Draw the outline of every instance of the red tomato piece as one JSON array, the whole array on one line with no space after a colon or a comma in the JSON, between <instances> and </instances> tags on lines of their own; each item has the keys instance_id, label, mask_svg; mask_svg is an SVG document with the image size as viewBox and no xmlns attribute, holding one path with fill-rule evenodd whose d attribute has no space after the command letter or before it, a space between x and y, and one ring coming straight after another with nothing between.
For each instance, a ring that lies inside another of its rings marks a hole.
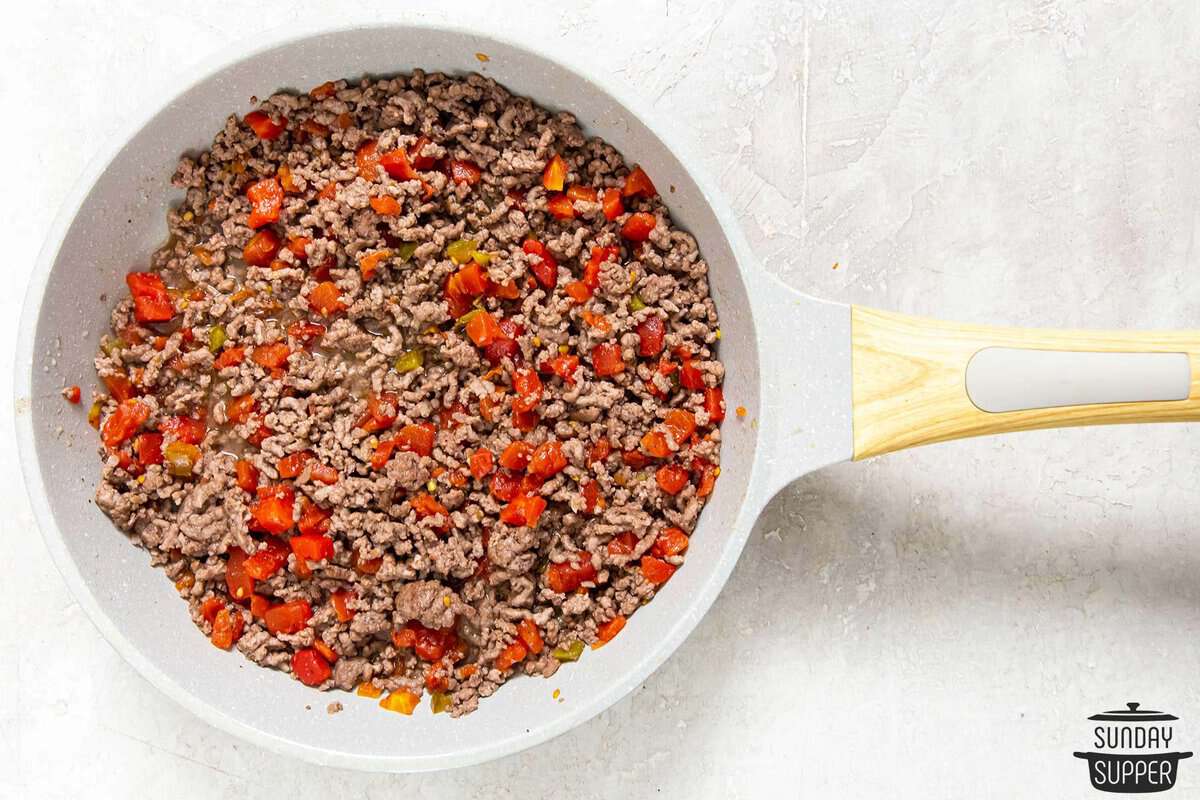
<instances>
[{"instance_id":1,"label":"red tomato piece","mask_svg":"<svg viewBox=\"0 0 1200 800\"><path fill-rule=\"evenodd\" d=\"M532 654L537 655L543 651L544 647L544 640L536 623L531 618L524 618L518 625L518 634L521 640Z\"/></svg>"},{"instance_id":2,"label":"red tomato piece","mask_svg":"<svg viewBox=\"0 0 1200 800\"><path fill-rule=\"evenodd\" d=\"M663 350L666 331L665 321L657 315L650 315L636 325L636 332L639 338L639 344L638 355L645 357L653 357L659 355Z\"/></svg>"},{"instance_id":3,"label":"red tomato piece","mask_svg":"<svg viewBox=\"0 0 1200 800\"><path fill-rule=\"evenodd\" d=\"M639 196L651 198L658 194L654 184L640 166L636 166L626 178L622 191L622 197L632 197Z\"/></svg>"},{"instance_id":4,"label":"red tomato piece","mask_svg":"<svg viewBox=\"0 0 1200 800\"><path fill-rule=\"evenodd\" d=\"M503 332L494 318L487 311L480 309L472 313L466 325L465 329L468 336L477 347L485 347L504 338Z\"/></svg>"},{"instance_id":5,"label":"red tomato piece","mask_svg":"<svg viewBox=\"0 0 1200 800\"><path fill-rule=\"evenodd\" d=\"M292 536L290 542L292 552L300 559L307 561L320 561L329 559L334 556L334 542L330 537L320 534L311 533Z\"/></svg>"},{"instance_id":6,"label":"red tomato piece","mask_svg":"<svg viewBox=\"0 0 1200 800\"><path fill-rule=\"evenodd\" d=\"M509 472L497 472L491 481L490 492L496 499L504 502L508 502L514 499L517 495L520 489L521 479Z\"/></svg>"},{"instance_id":7,"label":"red tomato piece","mask_svg":"<svg viewBox=\"0 0 1200 800\"><path fill-rule=\"evenodd\" d=\"M397 148L381 155L378 162L390 176L406 181L411 180L422 180L411 163L408 152L401 148Z\"/></svg>"},{"instance_id":8,"label":"red tomato piece","mask_svg":"<svg viewBox=\"0 0 1200 800\"><path fill-rule=\"evenodd\" d=\"M257 469L250 461L244 459L240 459L235 463L236 481L239 487L250 494L254 494L258 488L259 473Z\"/></svg>"},{"instance_id":9,"label":"red tomato piece","mask_svg":"<svg viewBox=\"0 0 1200 800\"><path fill-rule=\"evenodd\" d=\"M535 527L546 506L546 502L543 498L536 496L519 495L509 502L501 512L500 519L509 525Z\"/></svg>"},{"instance_id":10,"label":"red tomato piece","mask_svg":"<svg viewBox=\"0 0 1200 800\"><path fill-rule=\"evenodd\" d=\"M480 265L473 260L451 276L449 287L451 291L463 296L472 297L477 297L485 293L487 286L487 278L486 274Z\"/></svg>"},{"instance_id":11,"label":"red tomato piece","mask_svg":"<svg viewBox=\"0 0 1200 800\"><path fill-rule=\"evenodd\" d=\"M291 351L284 342L277 342L255 347L251 354L251 360L268 370L272 370L285 368Z\"/></svg>"},{"instance_id":12,"label":"red tomato piece","mask_svg":"<svg viewBox=\"0 0 1200 800\"><path fill-rule=\"evenodd\" d=\"M494 467L494 458L492 452L485 448L479 448L469 457L468 462L471 474L475 478L481 480L493 471Z\"/></svg>"},{"instance_id":13,"label":"red tomato piece","mask_svg":"<svg viewBox=\"0 0 1200 800\"><path fill-rule=\"evenodd\" d=\"M369 433L377 432L391 427L398 415L398 398L396 394L391 392L384 392L378 395L373 394L368 398L366 413L357 421L356 426Z\"/></svg>"},{"instance_id":14,"label":"red tomato piece","mask_svg":"<svg viewBox=\"0 0 1200 800\"><path fill-rule=\"evenodd\" d=\"M672 576L676 569L673 565L652 556L643 556L640 563L642 573L646 580L654 584L659 585L664 583Z\"/></svg>"},{"instance_id":15,"label":"red tomato piece","mask_svg":"<svg viewBox=\"0 0 1200 800\"><path fill-rule=\"evenodd\" d=\"M573 203L570 198L563 194L555 194L548 197L546 201L547 211L558 220L569 220L575 218L575 212Z\"/></svg>"},{"instance_id":16,"label":"red tomato piece","mask_svg":"<svg viewBox=\"0 0 1200 800\"><path fill-rule=\"evenodd\" d=\"M122 401L106 419L101 429L101 437L104 444L110 448L115 447L130 438L150 416L150 407L137 399Z\"/></svg>"},{"instance_id":17,"label":"red tomato piece","mask_svg":"<svg viewBox=\"0 0 1200 800\"><path fill-rule=\"evenodd\" d=\"M257 406L253 395L248 394L232 398L226 405L226 414L229 420L236 424L246 423Z\"/></svg>"},{"instance_id":18,"label":"red tomato piece","mask_svg":"<svg viewBox=\"0 0 1200 800\"><path fill-rule=\"evenodd\" d=\"M547 290L553 290L557 284L557 277L558 263L543 244L535 239L527 239L523 244L523 251L537 258L531 260L530 268L538 282Z\"/></svg>"},{"instance_id":19,"label":"red tomato piece","mask_svg":"<svg viewBox=\"0 0 1200 800\"><path fill-rule=\"evenodd\" d=\"M410 499L410 504L420 518L424 518L439 515L449 520L449 513L445 506L428 493L423 492L418 494Z\"/></svg>"},{"instance_id":20,"label":"red tomato piece","mask_svg":"<svg viewBox=\"0 0 1200 800\"><path fill-rule=\"evenodd\" d=\"M320 536L329 530L332 512L322 508L312 501L305 495L301 495L300 502L300 518L297 523L297 527L301 535L308 536Z\"/></svg>"},{"instance_id":21,"label":"red tomato piece","mask_svg":"<svg viewBox=\"0 0 1200 800\"><path fill-rule=\"evenodd\" d=\"M171 320L175 313L174 303L160 275L149 272L135 272L127 274L125 280L133 298L135 319L139 322L162 322Z\"/></svg>"},{"instance_id":22,"label":"red tomato piece","mask_svg":"<svg viewBox=\"0 0 1200 800\"><path fill-rule=\"evenodd\" d=\"M606 548L609 555L628 555L632 554L638 542L638 538L630 531L626 531L616 536L608 542Z\"/></svg>"},{"instance_id":23,"label":"red tomato piece","mask_svg":"<svg viewBox=\"0 0 1200 800\"><path fill-rule=\"evenodd\" d=\"M213 645L223 650L229 650L241 636L244 625L244 619L240 611L232 611L227 608L222 608L217 613L212 623L213 627L210 639Z\"/></svg>"},{"instance_id":24,"label":"red tomato piece","mask_svg":"<svg viewBox=\"0 0 1200 800\"><path fill-rule=\"evenodd\" d=\"M630 241L641 242L647 240L657 224L656 216L647 212L638 212L631 215L621 228L621 235Z\"/></svg>"},{"instance_id":25,"label":"red tomato piece","mask_svg":"<svg viewBox=\"0 0 1200 800\"><path fill-rule=\"evenodd\" d=\"M246 264L261 267L267 267L275 258L280 248L280 242L276 233L270 227L256 232L243 249L242 257Z\"/></svg>"},{"instance_id":26,"label":"red tomato piece","mask_svg":"<svg viewBox=\"0 0 1200 800\"><path fill-rule=\"evenodd\" d=\"M557 192L562 191L567 173L567 167L565 161L559 154L555 154L547 163L544 169L542 181L544 188L548 191Z\"/></svg>"},{"instance_id":27,"label":"red tomato piece","mask_svg":"<svg viewBox=\"0 0 1200 800\"><path fill-rule=\"evenodd\" d=\"M565 194L573 202L579 201L590 203L597 203L600 198L596 189L591 187L576 185L568 187Z\"/></svg>"},{"instance_id":28,"label":"red tomato piece","mask_svg":"<svg viewBox=\"0 0 1200 800\"><path fill-rule=\"evenodd\" d=\"M534 450L534 445L521 441L517 441L508 445L501 454L499 460L500 467L516 471L522 471L527 467Z\"/></svg>"},{"instance_id":29,"label":"red tomato piece","mask_svg":"<svg viewBox=\"0 0 1200 800\"><path fill-rule=\"evenodd\" d=\"M244 564L244 568L247 574L257 581L267 580L282 568L287 563L289 552L288 546L280 540L269 536L258 551L248 557Z\"/></svg>"},{"instance_id":30,"label":"red tomato piece","mask_svg":"<svg viewBox=\"0 0 1200 800\"><path fill-rule=\"evenodd\" d=\"M261 140L273 140L279 137L287 128L287 118L281 115L277 122L264 112L256 110L245 115L243 120Z\"/></svg>"},{"instance_id":31,"label":"red tomato piece","mask_svg":"<svg viewBox=\"0 0 1200 800\"><path fill-rule=\"evenodd\" d=\"M528 471L530 475L546 480L560 472L569 464L562 450L562 443L556 440L551 440L538 446L533 452L528 464Z\"/></svg>"},{"instance_id":32,"label":"red tomato piece","mask_svg":"<svg viewBox=\"0 0 1200 800\"><path fill-rule=\"evenodd\" d=\"M592 365L597 376L602 377L616 375L622 373L625 368L620 345L615 343L603 343L595 345L592 351Z\"/></svg>"},{"instance_id":33,"label":"red tomato piece","mask_svg":"<svg viewBox=\"0 0 1200 800\"><path fill-rule=\"evenodd\" d=\"M139 393L125 373L104 376L102 379L111 397L119 403L123 402L136 396Z\"/></svg>"},{"instance_id":34,"label":"red tomato piece","mask_svg":"<svg viewBox=\"0 0 1200 800\"><path fill-rule=\"evenodd\" d=\"M526 367L519 367L513 371L512 379L514 392L518 395L513 400L512 407L515 412L528 412L533 410L541 400L543 395L543 385L536 371Z\"/></svg>"},{"instance_id":35,"label":"red tomato piece","mask_svg":"<svg viewBox=\"0 0 1200 800\"><path fill-rule=\"evenodd\" d=\"M400 214L402 209L401 204L393 197L389 195L379 196L369 198L369 204L374 211L381 216L396 216Z\"/></svg>"},{"instance_id":36,"label":"red tomato piece","mask_svg":"<svg viewBox=\"0 0 1200 800\"><path fill-rule=\"evenodd\" d=\"M311 687L319 686L331 677L332 671L328 662L315 648L305 648L296 652L292 659L292 672L303 683Z\"/></svg>"},{"instance_id":37,"label":"red tomato piece","mask_svg":"<svg viewBox=\"0 0 1200 800\"><path fill-rule=\"evenodd\" d=\"M200 444L205 437L207 429L204 421L188 417L177 416L167 418L159 424L159 431L165 435L169 435L179 441L194 445Z\"/></svg>"},{"instance_id":38,"label":"red tomato piece","mask_svg":"<svg viewBox=\"0 0 1200 800\"><path fill-rule=\"evenodd\" d=\"M413 452L423 456L428 456L432 453L436 437L436 427L431 423L421 423L405 425L398 432L394 438L396 448L401 451Z\"/></svg>"},{"instance_id":39,"label":"red tomato piece","mask_svg":"<svg viewBox=\"0 0 1200 800\"><path fill-rule=\"evenodd\" d=\"M659 468L656 473L656 481L659 487L668 494L675 495L682 491L689 484L689 476L687 470L678 465L670 464Z\"/></svg>"},{"instance_id":40,"label":"red tomato piece","mask_svg":"<svg viewBox=\"0 0 1200 800\"><path fill-rule=\"evenodd\" d=\"M528 653L527 649L524 643L520 641L515 641L506 647L496 658L494 664L496 668L501 671L506 671L512 668L515 664L519 663L525 659Z\"/></svg>"},{"instance_id":41,"label":"red tomato piece","mask_svg":"<svg viewBox=\"0 0 1200 800\"><path fill-rule=\"evenodd\" d=\"M540 415L535 411L529 411L525 412L519 411L514 411L512 417L513 424L516 429L526 433L536 428L540 421Z\"/></svg>"},{"instance_id":42,"label":"red tomato piece","mask_svg":"<svg viewBox=\"0 0 1200 800\"><path fill-rule=\"evenodd\" d=\"M614 188L609 188L604 191L602 203L603 214L608 221L612 221L616 219L625 212L620 191Z\"/></svg>"},{"instance_id":43,"label":"red tomato piece","mask_svg":"<svg viewBox=\"0 0 1200 800\"><path fill-rule=\"evenodd\" d=\"M706 387L704 390L704 407L709 418L710 423L720 423L725 417L725 405L723 395L723 391L721 387Z\"/></svg>"},{"instance_id":44,"label":"red tomato piece","mask_svg":"<svg viewBox=\"0 0 1200 800\"><path fill-rule=\"evenodd\" d=\"M575 381L573 376L580 364L580 359L577 355L563 354L549 359L543 362L540 367L542 371L551 373L559 377L567 383L573 385Z\"/></svg>"},{"instance_id":45,"label":"red tomato piece","mask_svg":"<svg viewBox=\"0 0 1200 800\"><path fill-rule=\"evenodd\" d=\"M598 644L606 643L610 641L625 627L627 620L624 615L618 615L607 622L602 624L597 627L597 634Z\"/></svg>"},{"instance_id":46,"label":"red tomato piece","mask_svg":"<svg viewBox=\"0 0 1200 800\"><path fill-rule=\"evenodd\" d=\"M246 352L245 346L226 347L214 361L214 368L218 370L241 364L244 360Z\"/></svg>"},{"instance_id":47,"label":"red tomato piece","mask_svg":"<svg viewBox=\"0 0 1200 800\"><path fill-rule=\"evenodd\" d=\"M482 173L479 167L471 161L459 160L451 159L448 163L449 176L452 181L459 184L475 185L480 182Z\"/></svg>"},{"instance_id":48,"label":"red tomato piece","mask_svg":"<svg viewBox=\"0 0 1200 800\"><path fill-rule=\"evenodd\" d=\"M251 203L251 211L247 221L249 227L256 229L279 220L284 196L283 188L276 177L271 177L254 182L247 188L246 193Z\"/></svg>"},{"instance_id":49,"label":"red tomato piece","mask_svg":"<svg viewBox=\"0 0 1200 800\"><path fill-rule=\"evenodd\" d=\"M341 292L337 285L330 281L324 281L316 285L310 293L308 300L309 308L313 311L327 317L345 310L346 306L341 300Z\"/></svg>"},{"instance_id":50,"label":"red tomato piece","mask_svg":"<svg viewBox=\"0 0 1200 800\"><path fill-rule=\"evenodd\" d=\"M676 355L681 359L680 376L680 382L683 387L691 391L702 391L705 387L702 371L695 367L689 350L681 347L676 350Z\"/></svg>"},{"instance_id":51,"label":"red tomato piece","mask_svg":"<svg viewBox=\"0 0 1200 800\"><path fill-rule=\"evenodd\" d=\"M334 608L337 619L341 622L348 622L355 616L356 610L351 607L351 603L356 600L356 594L350 590L340 590L331 593L331 602Z\"/></svg>"},{"instance_id":52,"label":"red tomato piece","mask_svg":"<svg viewBox=\"0 0 1200 800\"><path fill-rule=\"evenodd\" d=\"M583 281L572 281L565 286L564 290L573 301L577 304L582 304L592 297L592 292Z\"/></svg>"},{"instance_id":53,"label":"red tomato piece","mask_svg":"<svg viewBox=\"0 0 1200 800\"><path fill-rule=\"evenodd\" d=\"M355 162L359 175L365 180L372 182L378 180L377 171L381 158L377 151L377 141L369 140L359 145L355 153Z\"/></svg>"},{"instance_id":54,"label":"red tomato piece","mask_svg":"<svg viewBox=\"0 0 1200 800\"><path fill-rule=\"evenodd\" d=\"M551 590L561 593L569 593L579 588L585 582L593 582L597 576L596 570L592 563L591 554L585 551L577 551L570 560L557 563L551 563L547 569L546 584Z\"/></svg>"},{"instance_id":55,"label":"red tomato piece","mask_svg":"<svg viewBox=\"0 0 1200 800\"><path fill-rule=\"evenodd\" d=\"M254 586L254 579L245 571L245 564L249 557L240 547L230 547L226 562L226 584L230 595L236 602L247 602L253 594Z\"/></svg>"},{"instance_id":56,"label":"red tomato piece","mask_svg":"<svg viewBox=\"0 0 1200 800\"><path fill-rule=\"evenodd\" d=\"M251 517L250 528L272 534L279 535L289 530L293 524L294 492L289 485L280 484L272 486L261 487L256 490L256 499L248 506Z\"/></svg>"},{"instance_id":57,"label":"red tomato piece","mask_svg":"<svg viewBox=\"0 0 1200 800\"><path fill-rule=\"evenodd\" d=\"M670 527L663 530L656 539L651 549L653 555L660 558L679 555L687 549L689 544L689 538L682 530L676 527Z\"/></svg>"},{"instance_id":58,"label":"red tomato piece","mask_svg":"<svg viewBox=\"0 0 1200 800\"><path fill-rule=\"evenodd\" d=\"M162 450L163 436L157 433L142 433L135 438L133 446L139 464L144 467L154 464L159 464L163 462Z\"/></svg>"},{"instance_id":59,"label":"red tomato piece","mask_svg":"<svg viewBox=\"0 0 1200 800\"><path fill-rule=\"evenodd\" d=\"M588 481L581 486L581 492L584 499L584 511L588 514L594 514L598 508L604 508L602 501L599 484L595 481Z\"/></svg>"},{"instance_id":60,"label":"red tomato piece","mask_svg":"<svg viewBox=\"0 0 1200 800\"><path fill-rule=\"evenodd\" d=\"M292 453L280 458L277 464L277 469L280 478L292 479L296 477L302 473L307 462L315 457L311 450L305 450Z\"/></svg>"}]
</instances>

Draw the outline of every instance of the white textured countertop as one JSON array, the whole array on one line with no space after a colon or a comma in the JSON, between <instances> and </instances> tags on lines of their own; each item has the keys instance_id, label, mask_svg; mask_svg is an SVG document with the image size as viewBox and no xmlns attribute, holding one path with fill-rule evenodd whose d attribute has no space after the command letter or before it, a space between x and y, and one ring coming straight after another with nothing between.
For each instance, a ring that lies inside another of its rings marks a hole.
<instances>
[{"instance_id":1,"label":"white textured countertop","mask_svg":"<svg viewBox=\"0 0 1200 800\"><path fill-rule=\"evenodd\" d=\"M295 0L170 5L114 1L21 3L0 26L0 78L7 114L0 132L6 179L0 197L7 285L0 298L0 566L0 797L488 797L905 797L1090 797L1084 764L1070 753L1090 747L1086 716L1134 700L1178 714L1178 749L1200 749L1200 529L1200 435L1184 425L1060 431L948 444L823 471L790 487L764 513L725 592L691 638L638 692L584 726L534 750L480 767L427 776L365 775L313 767L246 745L194 719L147 684L109 648L69 596L34 529L12 448L11 370L17 317L27 276L54 211L99 143L186 66L236 38L297 16ZM520 4L439 4L445 16L491 24L497 31L566 39L593 63L607 64L663 114L682 118L734 206L763 266L815 295L909 312L985 322L1086 327L1184 327L1200 321L1197 239L1200 226L1200 5L1080 2L738 3L736 12L717 2L571 3L526 0ZM1182 762L1174 797L1200 797L1200 763ZM304 13L338 19L334 3Z\"/></svg>"}]
</instances>

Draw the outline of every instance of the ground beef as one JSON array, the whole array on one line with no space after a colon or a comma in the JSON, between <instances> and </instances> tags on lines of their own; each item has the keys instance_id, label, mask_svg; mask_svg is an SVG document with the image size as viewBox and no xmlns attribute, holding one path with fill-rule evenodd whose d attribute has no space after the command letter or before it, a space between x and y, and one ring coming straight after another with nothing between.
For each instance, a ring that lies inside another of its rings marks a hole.
<instances>
[{"instance_id":1,"label":"ground beef","mask_svg":"<svg viewBox=\"0 0 1200 800\"><path fill-rule=\"evenodd\" d=\"M438 710L467 713L516 673L548 676L588 645L608 641L680 564L701 507L719 473L722 368L715 349L720 335L703 260L692 236L674 227L650 178L603 141L586 138L568 113L551 114L478 74L459 78L419 72L388 79L331 82L303 95L280 92L243 120L231 116L206 151L182 158L174 180L186 196L168 215L170 238L116 306L94 364L106 388L92 399L104 460L96 502L169 575L212 643L316 686L412 699L429 690Z\"/></svg>"}]
</instances>

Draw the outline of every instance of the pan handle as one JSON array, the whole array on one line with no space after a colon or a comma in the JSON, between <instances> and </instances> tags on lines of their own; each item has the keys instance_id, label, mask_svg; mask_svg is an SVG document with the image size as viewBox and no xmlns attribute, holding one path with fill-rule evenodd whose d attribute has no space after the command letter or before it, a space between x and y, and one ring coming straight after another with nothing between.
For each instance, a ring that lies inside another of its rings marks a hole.
<instances>
[{"instance_id":1,"label":"pan handle","mask_svg":"<svg viewBox=\"0 0 1200 800\"><path fill-rule=\"evenodd\" d=\"M855 306L851 311L853 446L856 460L919 445L966 437L1044 428L1140 422L1175 422L1200 420L1200 331L1158 332L1055 331L957 324Z\"/></svg>"}]
</instances>

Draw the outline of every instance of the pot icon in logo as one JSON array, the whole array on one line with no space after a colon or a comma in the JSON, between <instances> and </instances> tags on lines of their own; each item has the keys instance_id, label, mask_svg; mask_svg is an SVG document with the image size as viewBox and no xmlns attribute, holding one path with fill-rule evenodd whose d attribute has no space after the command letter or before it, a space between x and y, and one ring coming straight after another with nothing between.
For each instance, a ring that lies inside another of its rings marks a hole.
<instances>
[{"instance_id":1,"label":"pot icon in logo","mask_svg":"<svg viewBox=\"0 0 1200 800\"><path fill-rule=\"evenodd\" d=\"M1126 709L1103 712L1087 718L1096 723L1092 729L1094 750L1087 752L1074 752L1074 757L1087 760L1090 779L1093 787L1100 791L1120 793L1147 793L1165 791L1175 786L1179 761L1191 757L1193 752L1171 750L1174 733L1172 723L1179 719L1171 714L1139 708L1139 703L1129 702Z\"/></svg>"}]
</instances>

